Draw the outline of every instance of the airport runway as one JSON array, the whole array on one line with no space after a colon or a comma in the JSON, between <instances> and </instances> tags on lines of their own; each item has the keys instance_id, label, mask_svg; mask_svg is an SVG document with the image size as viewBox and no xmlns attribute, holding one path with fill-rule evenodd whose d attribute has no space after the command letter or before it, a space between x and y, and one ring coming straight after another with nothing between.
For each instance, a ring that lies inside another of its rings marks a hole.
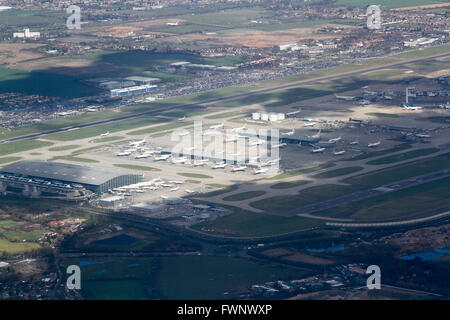
<instances>
[{"instance_id":1,"label":"airport runway","mask_svg":"<svg viewBox=\"0 0 450 320\"><path fill-rule=\"evenodd\" d=\"M243 97L249 97L266 93L294 88L300 85L308 85L313 84L318 81L331 80L340 78L343 76L351 76L363 73L376 71L391 67L396 67L412 63L436 59L450 56L450 53L446 53L437 55L409 60L396 63L386 64L374 67L368 68L326 76L292 82L283 85L279 85L257 90L247 93L242 93L219 98L214 98L208 99L194 103L184 104L160 108L149 111L121 116L116 118L96 121L92 122L63 128L44 131L3 140L0 140L0 143L10 142L37 138L52 134L103 124L111 123L122 120L138 118L144 116L154 115L176 109L187 109L196 107L199 105L210 104L232 100Z\"/></svg>"},{"instance_id":2,"label":"airport runway","mask_svg":"<svg viewBox=\"0 0 450 320\"><path fill-rule=\"evenodd\" d=\"M434 181L450 177L450 169L445 169L428 174L406 179L385 185L379 187L361 191L340 197L314 204L302 207L292 211L287 216L294 216L294 215L316 219L329 220L337 220L311 215L311 213L328 209L334 208L334 207L362 200L388 193L412 187ZM345 219L341 220L345 222Z\"/></svg>"}]
</instances>

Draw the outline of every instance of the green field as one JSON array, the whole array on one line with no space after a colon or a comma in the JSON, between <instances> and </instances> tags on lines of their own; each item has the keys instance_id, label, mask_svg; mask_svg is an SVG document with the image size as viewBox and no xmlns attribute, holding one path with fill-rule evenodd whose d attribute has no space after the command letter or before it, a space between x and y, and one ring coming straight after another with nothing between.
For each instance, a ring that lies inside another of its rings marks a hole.
<instances>
[{"instance_id":1,"label":"green field","mask_svg":"<svg viewBox=\"0 0 450 320\"><path fill-rule=\"evenodd\" d=\"M391 183L408 178L422 175L445 169L450 168L450 157L443 156L439 156L433 158L415 161L410 163L397 166L367 174L346 178L344 182L361 187L375 187Z\"/></svg>"},{"instance_id":2,"label":"green field","mask_svg":"<svg viewBox=\"0 0 450 320\"><path fill-rule=\"evenodd\" d=\"M389 8L398 8L415 6L422 5L441 3L450 3L450 1L440 0L441 1L427 0L380 0L376 1L377 6L378 5ZM356 7L366 7L370 5L374 4L374 2L370 0L339 0L335 3L338 5L346 5Z\"/></svg>"},{"instance_id":3,"label":"green field","mask_svg":"<svg viewBox=\"0 0 450 320\"><path fill-rule=\"evenodd\" d=\"M346 167L333 170L327 171L317 174L312 177L317 178L330 178L337 177L341 176L346 175L357 172L364 169L361 167L356 167L358 166L354 167Z\"/></svg>"},{"instance_id":4,"label":"green field","mask_svg":"<svg viewBox=\"0 0 450 320\"><path fill-rule=\"evenodd\" d=\"M212 221L203 222L192 226L198 230L202 230L237 237L254 237L277 235L296 231L305 230L323 225L323 222L319 220L297 217L286 217L246 211L236 207L218 204L212 204L232 210L232 214L220 217Z\"/></svg>"},{"instance_id":5,"label":"green field","mask_svg":"<svg viewBox=\"0 0 450 320\"><path fill-rule=\"evenodd\" d=\"M423 148L425 149L420 149L408 152L398 154L386 157L381 158L367 162L367 164L374 165L379 165L393 163L401 161L403 161L427 155L438 152L440 150L436 148Z\"/></svg>"},{"instance_id":6,"label":"green field","mask_svg":"<svg viewBox=\"0 0 450 320\"><path fill-rule=\"evenodd\" d=\"M26 242L11 242L5 239L0 238L0 252L5 252L11 254L17 254L26 252L31 250L40 248L40 245L36 243Z\"/></svg>"},{"instance_id":7,"label":"green field","mask_svg":"<svg viewBox=\"0 0 450 320\"><path fill-rule=\"evenodd\" d=\"M240 201L249 199L261 196L267 193L264 191L247 191L249 192L245 192L239 193L223 198L223 200L228 201Z\"/></svg>"},{"instance_id":8,"label":"green field","mask_svg":"<svg viewBox=\"0 0 450 320\"><path fill-rule=\"evenodd\" d=\"M366 75L369 80L384 81L388 80L391 78L404 74L404 70L394 69L385 69L387 70L383 70L372 72L371 72Z\"/></svg>"},{"instance_id":9,"label":"green field","mask_svg":"<svg viewBox=\"0 0 450 320\"><path fill-rule=\"evenodd\" d=\"M136 118L117 121L113 123L100 125L78 129L50 135L46 137L47 139L61 141L69 141L88 138L98 136L108 131L115 132L132 129L145 126L148 126L166 121L168 120L150 116L141 116L143 117Z\"/></svg>"},{"instance_id":10,"label":"green field","mask_svg":"<svg viewBox=\"0 0 450 320\"><path fill-rule=\"evenodd\" d=\"M218 187L221 189L213 191L212 192L204 193L196 195L197 198L204 198L213 197L227 193L237 190L239 187L238 185L224 186L213 185L214 187Z\"/></svg>"},{"instance_id":11,"label":"green field","mask_svg":"<svg viewBox=\"0 0 450 320\"><path fill-rule=\"evenodd\" d=\"M6 163L13 162L17 161L21 159L21 157L2 157L4 158L0 158L0 164L4 164Z\"/></svg>"},{"instance_id":12,"label":"green field","mask_svg":"<svg viewBox=\"0 0 450 320\"><path fill-rule=\"evenodd\" d=\"M61 11L49 10L33 10L23 9L19 10L11 9L12 10L0 11L0 21L2 21L2 26L13 26L18 28L23 27L33 26L34 28L41 30L41 28L47 29L48 25L51 24L59 23L62 25L65 21L66 17L65 12Z\"/></svg>"},{"instance_id":13,"label":"green field","mask_svg":"<svg viewBox=\"0 0 450 320\"><path fill-rule=\"evenodd\" d=\"M112 136L108 137L106 137L95 139L94 139L88 142L95 143L103 143L117 141L123 139L122 137Z\"/></svg>"},{"instance_id":14,"label":"green field","mask_svg":"<svg viewBox=\"0 0 450 320\"><path fill-rule=\"evenodd\" d=\"M126 164L114 164L115 168L116 167L127 169L142 171L161 171L161 169L156 168L152 167L136 165Z\"/></svg>"},{"instance_id":15,"label":"green field","mask_svg":"<svg viewBox=\"0 0 450 320\"><path fill-rule=\"evenodd\" d=\"M313 172L333 167L336 164L332 163L327 163L314 167L296 170L284 173L273 177L267 178L267 180L279 180L299 175L313 173Z\"/></svg>"},{"instance_id":16,"label":"green field","mask_svg":"<svg viewBox=\"0 0 450 320\"><path fill-rule=\"evenodd\" d=\"M128 135L136 135L149 134L157 132L175 129L177 128L189 126L193 124L193 122L182 122L180 123L171 123L164 125L157 126L145 129L138 130L134 131L128 133Z\"/></svg>"},{"instance_id":17,"label":"green field","mask_svg":"<svg viewBox=\"0 0 450 320\"><path fill-rule=\"evenodd\" d=\"M212 179L213 177L208 175L195 173L185 173L181 172L183 173L178 173L176 174L185 177L191 178L208 179Z\"/></svg>"},{"instance_id":18,"label":"green field","mask_svg":"<svg viewBox=\"0 0 450 320\"><path fill-rule=\"evenodd\" d=\"M49 151L65 151L75 149L81 147L80 145L65 145L67 146L54 147L49 149Z\"/></svg>"},{"instance_id":19,"label":"green field","mask_svg":"<svg viewBox=\"0 0 450 320\"><path fill-rule=\"evenodd\" d=\"M366 115L373 116L381 118L398 118L401 117L397 114L381 113L366 113Z\"/></svg>"},{"instance_id":20,"label":"green field","mask_svg":"<svg viewBox=\"0 0 450 320\"><path fill-rule=\"evenodd\" d=\"M266 198L250 203L250 206L267 212L278 213L291 211L298 208L318 202L340 196L356 191L354 187L350 186L327 184L318 186L307 188L300 191L295 195L277 196Z\"/></svg>"},{"instance_id":21,"label":"green field","mask_svg":"<svg viewBox=\"0 0 450 320\"><path fill-rule=\"evenodd\" d=\"M62 160L75 162L90 163L98 163L99 161L97 160L86 158L71 156L60 156L53 158L56 160Z\"/></svg>"},{"instance_id":22,"label":"green field","mask_svg":"<svg viewBox=\"0 0 450 320\"><path fill-rule=\"evenodd\" d=\"M23 141L18 141L0 144L0 156L8 155L11 154L30 150L45 147L50 146L54 143L44 141L34 140L21 140Z\"/></svg>"},{"instance_id":23,"label":"green field","mask_svg":"<svg viewBox=\"0 0 450 320\"><path fill-rule=\"evenodd\" d=\"M311 181L303 180L296 180L298 181L281 182L270 186L270 188L275 189L286 189L293 188L295 187L304 185L310 182Z\"/></svg>"},{"instance_id":24,"label":"green field","mask_svg":"<svg viewBox=\"0 0 450 320\"><path fill-rule=\"evenodd\" d=\"M361 220L386 220L403 218L444 205L450 204L450 177L413 187L389 193L365 200L352 203L349 215L350 218ZM318 211L317 215L321 215Z\"/></svg>"},{"instance_id":25,"label":"green field","mask_svg":"<svg viewBox=\"0 0 450 320\"><path fill-rule=\"evenodd\" d=\"M386 149L378 151L374 151L362 154L348 159L344 159L343 161L351 161L362 160L371 158L385 155L391 153L402 151L408 149L412 147L410 144L404 143L405 144L401 144L389 149Z\"/></svg>"}]
</instances>

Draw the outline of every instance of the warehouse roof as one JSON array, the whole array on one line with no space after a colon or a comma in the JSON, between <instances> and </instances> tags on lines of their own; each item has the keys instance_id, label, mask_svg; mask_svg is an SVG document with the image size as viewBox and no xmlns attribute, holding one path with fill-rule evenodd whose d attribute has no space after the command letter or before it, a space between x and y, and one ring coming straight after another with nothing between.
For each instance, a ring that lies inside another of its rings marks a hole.
<instances>
[{"instance_id":1,"label":"warehouse roof","mask_svg":"<svg viewBox=\"0 0 450 320\"><path fill-rule=\"evenodd\" d=\"M0 172L10 173L38 177L48 179L67 181L83 184L94 185L100 185L114 178L131 174L98 168L89 167L63 163L42 161L32 161L24 160L5 166L0 169Z\"/></svg>"}]
</instances>

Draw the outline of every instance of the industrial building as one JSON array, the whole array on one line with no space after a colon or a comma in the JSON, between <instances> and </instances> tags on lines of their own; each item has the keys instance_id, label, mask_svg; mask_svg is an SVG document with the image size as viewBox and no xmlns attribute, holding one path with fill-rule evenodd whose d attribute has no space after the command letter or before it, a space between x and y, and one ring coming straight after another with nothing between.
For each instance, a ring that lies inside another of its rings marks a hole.
<instances>
[{"instance_id":1,"label":"industrial building","mask_svg":"<svg viewBox=\"0 0 450 320\"><path fill-rule=\"evenodd\" d=\"M88 191L95 193L100 194L112 189L136 183L142 181L142 176L97 168L62 163L42 161L32 161L24 160L6 166L0 169L0 192L5 193L10 192L21 193L26 196L38 197L39 196L52 195L61 197L72 198L80 197Z\"/></svg>"},{"instance_id":2,"label":"industrial building","mask_svg":"<svg viewBox=\"0 0 450 320\"><path fill-rule=\"evenodd\" d=\"M157 85L140 85L142 86L137 86L129 87L121 89L114 89L110 91L112 97L118 97L148 92L153 91L157 89Z\"/></svg>"}]
</instances>

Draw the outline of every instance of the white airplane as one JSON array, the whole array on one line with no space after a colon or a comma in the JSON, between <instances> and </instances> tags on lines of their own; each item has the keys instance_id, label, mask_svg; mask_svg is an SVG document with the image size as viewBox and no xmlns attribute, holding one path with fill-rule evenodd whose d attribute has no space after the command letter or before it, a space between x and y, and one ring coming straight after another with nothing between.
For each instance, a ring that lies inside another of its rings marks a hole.
<instances>
[{"instance_id":1,"label":"white airplane","mask_svg":"<svg viewBox=\"0 0 450 320\"><path fill-rule=\"evenodd\" d=\"M178 20L177 22L167 22L167 25L170 26L178 26L179 24Z\"/></svg>"},{"instance_id":2,"label":"white airplane","mask_svg":"<svg viewBox=\"0 0 450 320\"><path fill-rule=\"evenodd\" d=\"M282 148L288 144L284 143L279 143L281 144L276 144L271 147L275 148Z\"/></svg>"},{"instance_id":3,"label":"white airplane","mask_svg":"<svg viewBox=\"0 0 450 320\"><path fill-rule=\"evenodd\" d=\"M249 142L249 146L256 146L264 144L267 141L265 141L261 139L256 139L258 140L253 140Z\"/></svg>"},{"instance_id":4,"label":"white airplane","mask_svg":"<svg viewBox=\"0 0 450 320\"><path fill-rule=\"evenodd\" d=\"M431 138L431 135L425 134L416 134L416 137L423 138Z\"/></svg>"},{"instance_id":5,"label":"white airplane","mask_svg":"<svg viewBox=\"0 0 450 320\"><path fill-rule=\"evenodd\" d=\"M161 155L159 156L154 156L153 159L155 161L165 161L171 156L169 155Z\"/></svg>"},{"instance_id":6,"label":"white airplane","mask_svg":"<svg viewBox=\"0 0 450 320\"><path fill-rule=\"evenodd\" d=\"M108 130L107 132L100 135L100 137L105 137L109 135L110 133Z\"/></svg>"},{"instance_id":7,"label":"white airplane","mask_svg":"<svg viewBox=\"0 0 450 320\"><path fill-rule=\"evenodd\" d=\"M320 129L317 134L315 134L307 137L309 138L316 139L316 138L320 138L321 136L321 129Z\"/></svg>"},{"instance_id":8,"label":"white airplane","mask_svg":"<svg viewBox=\"0 0 450 320\"><path fill-rule=\"evenodd\" d=\"M217 131L215 130L207 130L201 134L203 135L201 136L205 136L212 135L220 132Z\"/></svg>"},{"instance_id":9,"label":"white airplane","mask_svg":"<svg viewBox=\"0 0 450 320\"><path fill-rule=\"evenodd\" d=\"M238 137L239 136L230 136L232 137L227 137L225 140L226 143L233 142L237 141Z\"/></svg>"},{"instance_id":10,"label":"white airplane","mask_svg":"<svg viewBox=\"0 0 450 320\"><path fill-rule=\"evenodd\" d=\"M346 150L341 150L343 151L336 151L335 150L334 155L342 155L346 153Z\"/></svg>"},{"instance_id":11,"label":"white airplane","mask_svg":"<svg viewBox=\"0 0 450 320\"><path fill-rule=\"evenodd\" d=\"M358 145L359 143L359 141L354 141L349 143L351 145Z\"/></svg>"},{"instance_id":12,"label":"white airplane","mask_svg":"<svg viewBox=\"0 0 450 320\"><path fill-rule=\"evenodd\" d=\"M306 127L312 127L316 125L318 123L314 122L307 122L303 125Z\"/></svg>"},{"instance_id":13,"label":"white airplane","mask_svg":"<svg viewBox=\"0 0 450 320\"><path fill-rule=\"evenodd\" d=\"M344 96L336 95L335 93L335 96L337 100L352 101L356 98L352 96Z\"/></svg>"},{"instance_id":14,"label":"white airplane","mask_svg":"<svg viewBox=\"0 0 450 320\"><path fill-rule=\"evenodd\" d=\"M233 127L232 132L237 132L245 130L247 130L247 126L245 124L244 126L238 128L234 128Z\"/></svg>"},{"instance_id":15,"label":"white airplane","mask_svg":"<svg viewBox=\"0 0 450 320\"><path fill-rule=\"evenodd\" d=\"M171 188L170 191L175 191L179 190L179 189L178 185L177 187Z\"/></svg>"},{"instance_id":16,"label":"white airplane","mask_svg":"<svg viewBox=\"0 0 450 320\"><path fill-rule=\"evenodd\" d=\"M246 171L244 170L248 168L246 166L242 166L236 167L233 166L231 171L233 172L244 171Z\"/></svg>"},{"instance_id":17,"label":"white airplane","mask_svg":"<svg viewBox=\"0 0 450 320\"><path fill-rule=\"evenodd\" d=\"M195 167L205 166L204 165L205 163L200 161L195 161L191 164Z\"/></svg>"},{"instance_id":18,"label":"white airplane","mask_svg":"<svg viewBox=\"0 0 450 320\"><path fill-rule=\"evenodd\" d=\"M186 118L184 115L182 118L179 118L176 120L181 122L185 120Z\"/></svg>"},{"instance_id":19,"label":"white airplane","mask_svg":"<svg viewBox=\"0 0 450 320\"><path fill-rule=\"evenodd\" d=\"M135 156L135 159L142 159L147 158L151 155L147 153L143 153L145 154L140 154Z\"/></svg>"},{"instance_id":20,"label":"white airplane","mask_svg":"<svg viewBox=\"0 0 450 320\"><path fill-rule=\"evenodd\" d=\"M185 192L191 194L195 193L195 191L189 189L185 189Z\"/></svg>"},{"instance_id":21,"label":"white airplane","mask_svg":"<svg viewBox=\"0 0 450 320\"><path fill-rule=\"evenodd\" d=\"M225 168L227 164L223 163L219 164L217 163L213 165L212 168L213 169L223 169Z\"/></svg>"},{"instance_id":22,"label":"white airplane","mask_svg":"<svg viewBox=\"0 0 450 320\"><path fill-rule=\"evenodd\" d=\"M241 153L233 153L235 154L230 154L231 157L236 157L241 155Z\"/></svg>"},{"instance_id":23,"label":"white airplane","mask_svg":"<svg viewBox=\"0 0 450 320\"><path fill-rule=\"evenodd\" d=\"M210 129L214 130L219 129L223 129L224 127L224 123L222 122L221 124L210 126L209 130Z\"/></svg>"},{"instance_id":24,"label":"white airplane","mask_svg":"<svg viewBox=\"0 0 450 320\"><path fill-rule=\"evenodd\" d=\"M177 132L177 136L178 136L182 137L187 135L190 133L186 130L182 130L182 131Z\"/></svg>"},{"instance_id":25,"label":"white airplane","mask_svg":"<svg viewBox=\"0 0 450 320\"><path fill-rule=\"evenodd\" d=\"M413 111L421 110L424 108L422 107L416 106L412 106L404 104L403 107L404 110L408 110Z\"/></svg>"},{"instance_id":26,"label":"white airplane","mask_svg":"<svg viewBox=\"0 0 450 320\"><path fill-rule=\"evenodd\" d=\"M159 184L163 187L171 187L171 188L175 186L172 184L164 183Z\"/></svg>"},{"instance_id":27,"label":"white airplane","mask_svg":"<svg viewBox=\"0 0 450 320\"><path fill-rule=\"evenodd\" d=\"M128 145L135 147L137 147L145 143L146 142L145 137L143 140L130 142L130 144Z\"/></svg>"},{"instance_id":28,"label":"white airplane","mask_svg":"<svg viewBox=\"0 0 450 320\"><path fill-rule=\"evenodd\" d=\"M136 193L144 193L144 191L140 189L135 190Z\"/></svg>"},{"instance_id":29,"label":"white airplane","mask_svg":"<svg viewBox=\"0 0 450 320\"><path fill-rule=\"evenodd\" d=\"M373 148L378 147L381 143L381 141L379 141L377 142L368 144L368 148Z\"/></svg>"},{"instance_id":30,"label":"white airplane","mask_svg":"<svg viewBox=\"0 0 450 320\"><path fill-rule=\"evenodd\" d=\"M123 152L121 152L116 154L116 156L127 156L131 155L131 152L127 151Z\"/></svg>"},{"instance_id":31,"label":"white airplane","mask_svg":"<svg viewBox=\"0 0 450 320\"><path fill-rule=\"evenodd\" d=\"M292 129L292 131L284 133L281 134L283 135L290 136L295 134L295 129L296 128Z\"/></svg>"},{"instance_id":32,"label":"white airplane","mask_svg":"<svg viewBox=\"0 0 450 320\"><path fill-rule=\"evenodd\" d=\"M314 148L310 151L313 153L321 153L325 151L327 149L325 148Z\"/></svg>"},{"instance_id":33,"label":"white airplane","mask_svg":"<svg viewBox=\"0 0 450 320\"><path fill-rule=\"evenodd\" d=\"M185 182L181 181L172 180L167 182L177 184L182 184Z\"/></svg>"},{"instance_id":34,"label":"white airplane","mask_svg":"<svg viewBox=\"0 0 450 320\"><path fill-rule=\"evenodd\" d=\"M190 147L185 150L187 151L192 151L196 149L196 147Z\"/></svg>"},{"instance_id":35,"label":"white airplane","mask_svg":"<svg viewBox=\"0 0 450 320\"><path fill-rule=\"evenodd\" d=\"M335 143L343 139L342 138L340 135L339 137L331 139L328 140L328 143Z\"/></svg>"},{"instance_id":36,"label":"white airplane","mask_svg":"<svg viewBox=\"0 0 450 320\"><path fill-rule=\"evenodd\" d=\"M183 164L188 160L187 157L180 157L178 158L172 158L172 163L176 164L179 163L183 163Z\"/></svg>"},{"instance_id":37,"label":"white airplane","mask_svg":"<svg viewBox=\"0 0 450 320\"><path fill-rule=\"evenodd\" d=\"M267 172L269 170L266 168L257 168L259 169L254 169L254 171L253 171L255 175L259 174L263 174Z\"/></svg>"}]
</instances>

